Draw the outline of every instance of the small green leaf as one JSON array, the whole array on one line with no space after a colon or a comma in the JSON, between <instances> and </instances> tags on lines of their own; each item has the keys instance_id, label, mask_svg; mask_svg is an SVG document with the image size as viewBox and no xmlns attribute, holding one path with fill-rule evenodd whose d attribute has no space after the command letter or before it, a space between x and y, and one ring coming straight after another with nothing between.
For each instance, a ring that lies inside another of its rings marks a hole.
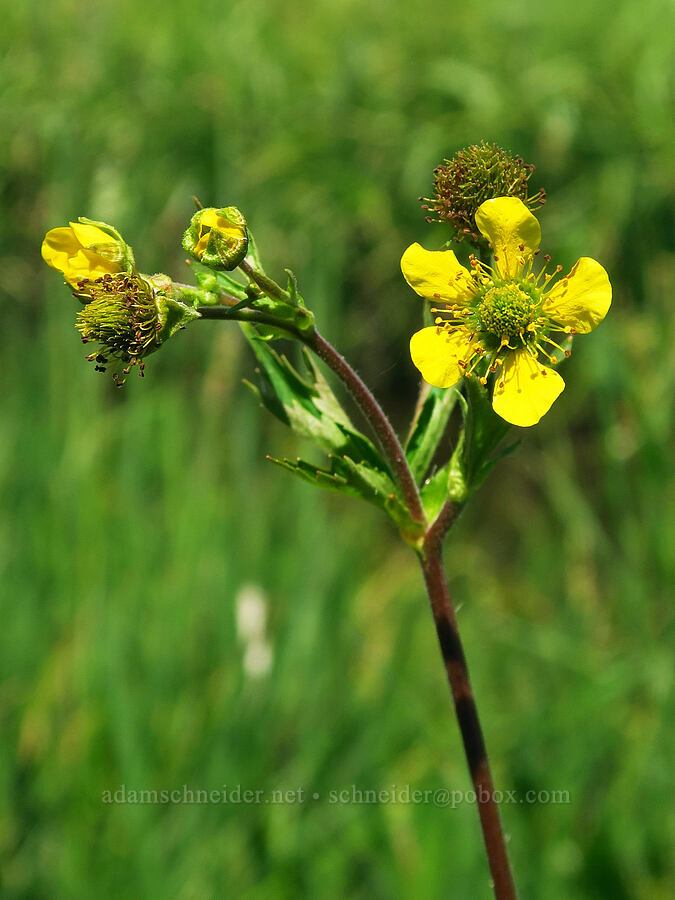
<instances>
[{"instance_id":1,"label":"small green leaf","mask_svg":"<svg viewBox=\"0 0 675 900\"><path fill-rule=\"evenodd\" d=\"M317 486L330 490L353 493L345 478L334 472L313 465L305 460L299 459L294 462L288 459L267 456L267 459L308 482Z\"/></svg>"},{"instance_id":2,"label":"small green leaf","mask_svg":"<svg viewBox=\"0 0 675 900\"><path fill-rule=\"evenodd\" d=\"M464 436L462 432L450 460L424 483L421 490L421 496L426 516L429 521L433 521L439 513L446 500L450 500L454 503L461 506L467 501L470 492L462 468L462 460Z\"/></svg>"},{"instance_id":3,"label":"small green leaf","mask_svg":"<svg viewBox=\"0 0 675 900\"><path fill-rule=\"evenodd\" d=\"M446 429L448 421L457 402L459 391L455 388L442 389L426 385L422 388L426 395L421 395L416 414L406 446L406 455L415 478L418 482L425 474L431 463Z\"/></svg>"},{"instance_id":4,"label":"small green leaf","mask_svg":"<svg viewBox=\"0 0 675 900\"><path fill-rule=\"evenodd\" d=\"M424 526L412 520L405 505L398 496L393 481L386 473L372 469L366 463L357 463L345 456L329 455L330 469L322 468L299 458L295 461L268 456L268 459L305 481L322 488L362 498L385 511L397 526L406 540L414 544L418 542L424 533Z\"/></svg>"},{"instance_id":5,"label":"small green leaf","mask_svg":"<svg viewBox=\"0 0 675 900\"><path fill-rule=\"evenodd\" d=\"M255 269L262 270L262 267L256 241L250 228L248 228L248 248L247 259L251 259Z\"/></svg>"},{"instance_id":6,"label":"small green leaf","mask_svg":"<svg viewBox=\"0 0 675 900\"><path fill-rule=\"evenodd\" d=\"M288 277L287 286L287 292L292 303L295 305L303 307L305 306L304 301L298 290L297 278L291 269L287 268L284 271L286 272Z\"/></svg>"},{"instance_id":7,"label":"small green leaf","mask_svg":"<svg viewBox=\"0 0 675 900\"><path fill-rule=\"evenodd\" d=\"M421 497L426 517L429 522L434 521L448 497L448 463L425 481L421 489Z\"/></svg>"},{"instance_id":8,"label":"small green leaf","mask_svg":"<svg viewBox=\"0 0 675 900\"><path fill-rule=\"evenodd\" d=\"M364 462L373 468L387 473L388 468L380 454L369 439L356 429L307 351L303 351L303 360L307 373L303 378L287 359L261 340L256 328L249 325L241 326L260 364L260 375L257 391L262 403L275 415L301 435L312 440L327 452L347 456L356 463Z\"/></svg>"},{"instance_id":9,"label":"small green leaf","mask_svg":"<svg viewBox=\"0 0 675 900\"><path fill-rule=\"evenodd\" d=\"M307 350L303 348L303 375L283 356L279 354L261 339L258 326L242 324L242 328L259 362L258 385L249 385L264 406L299 435L312 440L328 454L329 467L318 466L304 460L270 459L303 480L324 488L360 497L386 511L406 539L417 546L424 528L413 520L400 496L392 474L380 453L369 439L356 429Z\"/></svg>"},{"instance_id":10,"label":"small green leaf","mask_svg":"<svg viewBox=\"0 0 675 900\"><path fill-rule=\"evenodd\" d=\"M462 463L462 468L467 485L472 490L480 484L487 473L484 468L507 433L511 426L493 411L487 391L476 378L465 378L468 402L465 414L464 429L465 436Z\"/></svg>"}]
</instances>

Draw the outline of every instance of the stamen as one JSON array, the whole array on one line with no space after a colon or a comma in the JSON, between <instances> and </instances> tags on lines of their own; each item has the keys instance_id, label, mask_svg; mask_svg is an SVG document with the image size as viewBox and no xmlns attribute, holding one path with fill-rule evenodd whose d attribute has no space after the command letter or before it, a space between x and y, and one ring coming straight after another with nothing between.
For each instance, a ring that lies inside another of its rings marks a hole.
<instances>
[{"instance_id":1,"label":"stamen","mask_svg":"<svg viewBox=\"0 0 675 900\"><path fill-rule=\"evenodd\" d=\"M571 355L570 351L565 349L558 344L549 337L547 336L542 336L541 340L545 341L550 344L557 348L561 352L562 352L566 358L569 358Z\"/></svg>"},{"instance_id":2,"label":"stamen","mask_svg":"<svg viewBox=\"0 0 675 900\"><path fill-rule=\"evenodd\" d=\"M540 343L537 342L535 345L540 352L547 357L552 364L555 364L559 361L555 357L550 354L542 347ZM544 374L546 373L541 373Z\"/></svg>"}]
</instances>

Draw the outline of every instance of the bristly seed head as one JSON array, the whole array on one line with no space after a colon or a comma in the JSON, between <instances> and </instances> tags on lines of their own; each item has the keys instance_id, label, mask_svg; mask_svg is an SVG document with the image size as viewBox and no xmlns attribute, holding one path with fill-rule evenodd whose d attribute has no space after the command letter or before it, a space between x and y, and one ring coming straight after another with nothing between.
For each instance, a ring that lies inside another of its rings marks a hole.
<instances>
[{"instance_id":1,"label":"bristly seed head","mask_svg":"<svg viewBox=\"0 0 675 900\"><path fill-rule=\"evenodd\" d=\"M476 244L481 238L475 222L475 213L482 203L493 198L510 196L519 198L532 210L545 202L545 191L542 189L528 197L528 183L535 166L525 163L520 156L513 157L497 145L482 142L459 151L451 160L447 159L434 170L434 196L430 198L420 198L422 209L429 212L427 222L447 222L454 228L456 241L467 238Z\"/></svg>"},{"instance_id":2,"label":"bristly seed head","mask_svg":"<svg viewBox=\"0 0 675 900\"><path fill-rule=\"evenodd\" d=\"M124 378L114 377L117 383L122 384L134 365L138 365L139 375L143 374L144 364L141 360L159 346L160 315L153 288L146 280L136 273L105 274L94 281L84 280L79 282L76 294L85 304L78 315L76 325L84 343L95 341L102 345L103 353L91 354L87 358L97 363L97 371L105 371L102 365L111 356L128 365L123 370Z\"/></svg>"}]
</instances>

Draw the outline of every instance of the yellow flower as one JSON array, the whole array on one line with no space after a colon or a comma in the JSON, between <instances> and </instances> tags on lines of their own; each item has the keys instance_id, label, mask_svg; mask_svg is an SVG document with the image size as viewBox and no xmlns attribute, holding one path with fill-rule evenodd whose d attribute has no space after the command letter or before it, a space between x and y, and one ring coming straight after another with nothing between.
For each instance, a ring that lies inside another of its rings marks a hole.
<instances>
[{"instance_id":1,"label":"yellow flower","mask_svg":"<svg viewBox=\"0 0 675 900\"><path fill-rule=\"evenodd\" d=\"M611 286L605 269L595 260L584 257L578 260L569 274L550 284L563 267L557 266L553 273L533 272L534 256L538 254L541 234L539 222L519 198L503 197L486 201L476 210L476 225L494 249L494 268L471 257L471 272L459 263L453 251L426 251L416 242L405 251L400 264L406 281L421 296L433 302L434 325L414 333L410 345L412 359L427 383L444 388L454 385L464 376L477 375L485 386L489 375L496 372L492 401L494 411L512 425L529 426L537 423L564 389L564 381L556 371L541 362L541 356L554 365L557 361L551 349L570 356L549 334L558 332L565 336L590 332L605 316L611 304Z\"/></svg>"},{"instance_id":2,"label":"yellow flower","mask_svg":"<svg viewBox=\"0 0 675 900\"><path fill-rule=\"evenodd\" d=\"M246 219L236 207L219 208L210 208L199 209L194 215L183 237L183 248L206 266L221 270L233 270L242 262L248 250L248 235Z\"/></svg>"},{"instance_id":3,"label":"yellow flower","mask_svg":"<svg viewBox=\"0 0 675 900\"><path fill-rule=\"evenodd\" d=\"M80 282L94 280L107 274L112 275L127 270L133 258L130 249L114 229L110 229L112 234L95 224L86 220L70 222L68 227L58 227L50 230L45 237L41 250L43 258L48 265L63 273L65 279L74 290L78 289Z\"/></svg>"}]
</instances>

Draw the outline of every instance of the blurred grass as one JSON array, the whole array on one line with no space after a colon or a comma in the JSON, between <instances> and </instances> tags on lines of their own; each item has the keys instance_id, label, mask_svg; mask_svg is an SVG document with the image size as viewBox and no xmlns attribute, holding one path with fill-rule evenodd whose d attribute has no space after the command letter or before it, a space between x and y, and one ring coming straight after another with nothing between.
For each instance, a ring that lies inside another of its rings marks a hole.
<instances>
[{"instance_id":1,"label":"blurred grass","mask_svg":"<svg viewBox=\"0 0 675 900\"><path fill-rule=\"evenodd\" d=\"M118 393L83 362L67 292L38 259L43 231L80 214L113 221L129 239L144 270L186 275L179 240L195 193L206 203L235 203L247 212L271 272L293 266L327 333L353 358L402 429L416 389L406 344L420 311L397 271L401 249L414 239L433 246L443 235L423 223L415 197L428 191L433 165L470 141L494 139L534 162L550 199L542 214L545 248L566 265L582 254L599 258L611 273L616 295L611 315L566 364L567 390L543 422L499 468L456 530L447 559L499 787L570 791L571 804L503 807L523 898L667 898L675 890L671 863L672 670L667 638L674 571L671 462L673 359L672 5L597 1L572 11L561 2L390 5L373 1L184 2L2 3L0 288L3 305L0 441L2 615L0 713L0 867L3 898L287 898L296 897L489 898L475 809L408 805L104 805L103 790L195 788L334 789L469 787L415 562L376 513L294 482L264 463L264 453L295 454L294 439L260 413L239 383L253 364L235 331L210 322L194 327L150 362L148 377ZM247 582L259 585L268 599L274 667L263 680L246 675L235 625L235 596Z\"/></svg>"}]
</instances>

